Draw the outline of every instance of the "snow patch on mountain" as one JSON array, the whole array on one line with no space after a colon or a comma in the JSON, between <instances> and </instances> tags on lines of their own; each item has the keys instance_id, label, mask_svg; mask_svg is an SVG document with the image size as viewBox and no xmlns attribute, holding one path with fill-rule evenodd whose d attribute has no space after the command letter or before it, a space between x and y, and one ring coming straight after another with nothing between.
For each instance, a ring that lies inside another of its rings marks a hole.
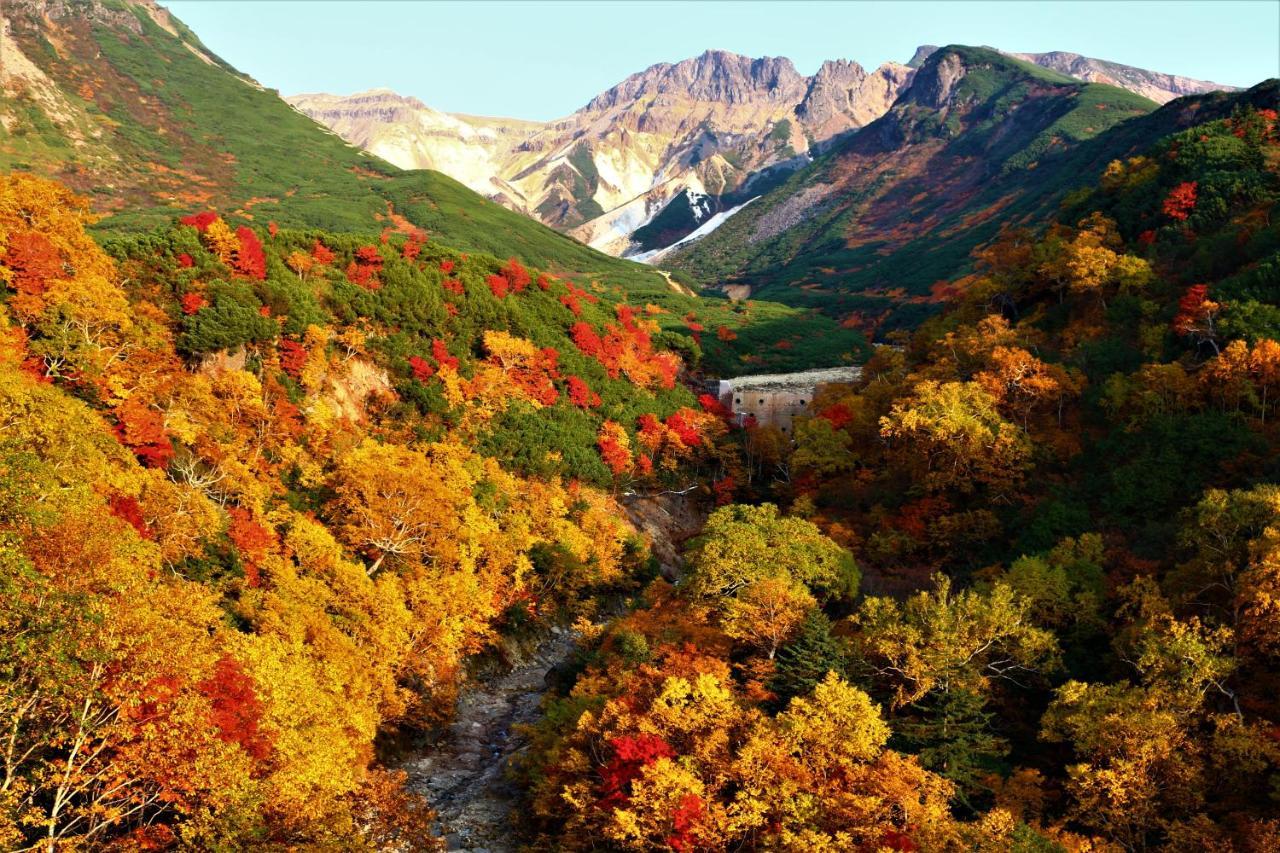
<instances>
[{"instance_id":1,"label":"snow patch on mountain","mask_svg":"<svg viewBox=\"0 0 1280 853\"><path fill-rule=\"evenodd\" d=\"M699 193L690 189L687 193L688 204L694 221L701 223L711 212L712 203L709 195Z\"/></svg>"},{"instance_id":2,"label":"snow patch on mountain","mask_svg":"<svg viewBox=\"0 0 1280 853\"><path fill-rule=\"evenodd\" d=\"M628 259L643 263L653 264L660 260L672 251L701 239L716 230L728 219L754 201L760 197L756 196L739 205L714 215L692 232L680 240L667 247L627 256Z\"/></svg>"},{"instance_id":3,"label":"snow patch on mountain","mask_svg":"<svg viewBox=\"0 0 1280 853\"><path fill-rule=\"evenodd\" d=\"M652 221L659 212L683 191L706 200L704 204L709 209L711 202L710 196L696 174L688 173L677 179L656 185L651 189L609 210L604 214L570 231L570 235L596 249L614 255L621 255L630 243L632 234Z\"/></svg>"}]
</instances>

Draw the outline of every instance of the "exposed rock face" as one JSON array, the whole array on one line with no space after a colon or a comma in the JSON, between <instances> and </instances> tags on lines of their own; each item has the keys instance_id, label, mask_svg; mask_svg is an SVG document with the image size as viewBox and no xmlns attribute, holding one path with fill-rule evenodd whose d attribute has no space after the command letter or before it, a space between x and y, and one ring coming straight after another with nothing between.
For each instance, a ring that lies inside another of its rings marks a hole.
<instances>
[{"instance_id":1,"label":"exposed rock face","mask_svg":"<svg viewBox=\"0 0 1280 853\"><path fill-rule=\"evenodd\" d=\"M1237 91L1236 87L1142 69L1131 66L1083 56L1075 53L1055 51L1041 54L1026 54L1016 53L1011 55L1084 81L1108 84L1129 90L1162 104L1181 96L1217 91Z\"/></svg>"},{"instance_id":2,"label":"exposed rock face","mask_svg":"<svg viewBox=\"0 0 1280 853\"><path fill-rule=\"evenodd\" d=\"M895 63L886 63L869 75L858 63L848 60L826 61L810 81L804 100L796 107L796 115L815 139L826 139L848 130L866 125L886 112L901 91L909 85L914 73L914 69Z\"/></svg>"},{"instance_id":3,"label":"exposed rock face","mask_svg":"<svg viewBox=\"0 0 1280 853\"><path fill-rule=\"evenodd\" d=\"M479 681L459 698L454 721L431 748L405 761L401 768L408 774L408 789L426 799L438 815L438 829L446 840L446 849L511 853L520 848L512 815L519 802L519 788L505 776L510 761L525 749L528 740L517 728L537 722L547 681L556 666L564 663L573 651L576 635L559 629L528 658L518 663L509 671Z\"/></svg>"},{"instance_id":4,"label":"exposed rock face","mask_svg":"<svg viewBox=\"0 0 1280 853\"><path fill-rule=\"evenodd\" d=\"M522 196L501 179L511 152L527 144L531 136L544 127L541 123L499 118L478 118L448 114L432 109L415 98L402 96L385 89L377 89L345 97L323 94L296 95L285 99L295 108L336 132L343 139L403 168L429 168L446 173L484 195L505 198L507 206L527 213Z\"/></svg>"},{"instance_id":5,"label":"exposed rock face","mask_svg":"<svg viewBox=\"0 0 1280 853\"><path fill-rule=\"evenodd\" d=\"M669 94L698 101L720 102L727 104L749 104L762 101L793 105L803 96L807 79L798 73L789 59L769 57L755 59L719 50L711 50L697 57L674 64L658 64L630 77L588 103L584 112L600 112L614 109L648 97Z\"/></svg>"},{"instance_id":6,"label":"exposed rock face","mask_svg":"<svg viewBox=\"0 0 1280 853\"><path fill-rule=\"evenodd\" d=\"M81 18L110 27L123 29L136 34L142 32L142 24L128 9L109 6L101 0L87 0L73 3L68 0L8 0L9 12L60 22L69 18ZM164 12L149 0L135 0L134 6L145 9L153 17Z\"/></svg>"},{"instance_id":7,"label":"exposed rock face","mask_svg":"<svg viewBox=\"0 0 1280 853\"><path fill-rule=\"evenodd\" d=\"M952 96L956 85L967 73L964 61L956 53L948 53L935 63L930 63L918 71L914 83L906 97L912 103L935 110L945 110L952 105Z\"/></svg>"}]
</instances>

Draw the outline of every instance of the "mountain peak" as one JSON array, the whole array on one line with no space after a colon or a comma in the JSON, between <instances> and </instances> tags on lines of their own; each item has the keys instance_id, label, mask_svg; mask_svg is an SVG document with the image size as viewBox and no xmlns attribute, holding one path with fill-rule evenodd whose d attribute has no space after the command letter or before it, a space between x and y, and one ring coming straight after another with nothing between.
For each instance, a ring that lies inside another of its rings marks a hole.
<instances>
[{"instance_id":1,"label":"mountain peak","mask_svg":"<svg viewBox=\"0 0 1280 853\"><path fill-rule=\"evenodd\" d=\"M786 57L768 57L754 58L714 48L692 58L675 63L659 63L627 78L621 83L598 96L586 106L585 111L603 111L648 96L675 94L698 101L717 102L733 105L761 101L798 101L803 95L807 81Z\"/></svg>"},{"instance_id":2,"label":"mountain peak","mask_svg":"<svg viewBox=\"0 0 1280 853\"><path fill-rule=\"evenodd\" d=\"M928 58L931 55L939 49L937 45L919 45L916 49L912 57L906 64L909 68L918 69Z\"/></svg>"},{"instance_id":3,"label":"mountain peak","mask_svg":"<svg viewBox=\"0 0 1280 853\"><path fill-rule=\"evenodd\" d=\"M914 81L903 97L906 102L936 110L944 110L956 106L962 90L974 90L968 93L980 100L992 85L988 80L967 87L962 84L972 71L979 68L989 73L1010 79L1022 78L1034 79L1047 84L1080 87L1083 83L1064 74L1039 67L991 48L960 45L949 45L932 51L916 71Z\"/></svg>"},{"instance_id":4,"label":"mountain peak","mask_svg":"<svg viewBox=\"0 0 1280 853\"><path fill-rule=\"evenodd\" d=\"M810 81L804 99L796 108L795 114L816 139L830 138L846 130L866 125L884 113L910 81L914 73L909 67L888 62L870 74L857 62L842 59L825 61Z\"/></svg>"}]
</instances>

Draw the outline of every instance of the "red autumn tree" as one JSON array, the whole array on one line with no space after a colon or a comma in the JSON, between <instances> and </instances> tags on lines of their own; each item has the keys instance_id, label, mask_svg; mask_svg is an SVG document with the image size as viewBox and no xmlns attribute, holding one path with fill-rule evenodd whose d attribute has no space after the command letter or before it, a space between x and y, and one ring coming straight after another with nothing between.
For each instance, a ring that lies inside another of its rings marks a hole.
<instances>
[{"instance_id":1,"label":"red autumn tree","mask_svg":"<svg viewBox=\"0 0 1280 853\"><path fill-rule=\"evenodd\" d=\"M491 274L486 277L486 283L494 296L499 299L503 299L508 295L509 289L509 281L505 276L497 274Z\"/></svg>"},{"instance_id":2,"label":"red autumn tree","mask_svg":"<svg viewBox=\"0 0 1280 853\"><path fill-rule=\"evenodd\" d=\"M643 453L636 456L636 467L639 474L645 477L650 476L653 472L653 462L651 457Z\"/></svg>"},{"instance_id":3,"label":"red autumn tree","mask_svg":"<svg viewBox=\"0 0 1280 853\"><path fill-rule=\"evenodd\" d=\"M202 294L194 291L184 294L180 301L181 310L187 315L193 315L209 304L208 299Z\"/></svg>"},{"instance_id":4,"label":"red autumn tree","mask_svg":"<svg viewBox=\"0 0 1280 853\"><path fill-rule=\"evenodd\" d=\"M217 662L213 675L198 684L200 692L208 698L211 709L210 721L222 741L237 744L256 761L265 761L272 754L272 740L261 728L265 708L255 689L253 680L238 661L225 655Z\"/></svg>"},{"instance_id":5,"label":"red autumn tree","mask_svg":"<svg viewBox=\"0 0 1280 853\"><path fill-rule=\"evenodd\" d=\"M427 382L435 373L435 367L422 357L414 355L409 357L408 362L414 379L420 382Z\"/></svg>"},{"instance_id":6,"label":"red autumn tree","mask_svg":"<svg viewBox=\"0 0 1280 853\"><path fill-rule=\"evenodd\" d=\"M383 266L383 259L377 247L370 245L360 246L356 251L354 260L347 265L346 274L349 281L368 290L377 290L382 286L377 277Z\"/></svg>"},{"instance_id":7,"label":"red autumn tree","mask_svg":"<svg viewBox=\"0 0 1280 853\"><path fill-rule=\"evenodd\" d=\"M693 793L685 793L671 817L673 833L664 840L677 853L684 853L697 848L697 842L693 830L699 820L703 817L705 809L702 799Z\"/></svg>"},{"instance_id":8,"label":"red autumn tree","mask_svg":"<svg viewBox=\"0 0 1280 853\"><path fill-rule=\"evenodd\" d=\"M120 442L131 450L148 467L165 468L175 453L165 428L161 413L134 398L130 398L117 406L114 413L117 421L115 432Z\"/></svg>"},{"instance_id":9,"label":"red autumn tree","mask_svg":"<svg viewBox=\"0 0 1280 853\"><path fill-rule=\"evenodd\" d=\"M581 304L577 297L571 293L560 295L559 299L560 303L570 310L574 316L581 316Z\"/></svg>"},{"instance_id":10,"label":"red autumn tree","mask_svg":"<svg viewBox=\"0 0 1280 853\"><path fill-rule=\"evenodd\" d=\"M188 253L179 253L177 257L177 262L179 267L185 269L190 268L194 266L194 258Z\"/></svg>"},{"instance_id":11,"label":"red autumn tree","mask_svg":"<svg viewBox=\"0 0 1280 853\"><path fill-rule=\"evenodd\" d=\"M710 394L701 394L698 399L699 404L704 411L717 417L725 418L729 418L732 414L730 410L714 396Z\"/></svg>"},{"instance_id":12,"label":"red autumn tree","mask_svg":"<svg viewBox=\"0 0 1280 853\"><path fill-rule=\"evenodd\" d=\"M205 232L212 223L218 219L218 213L211 211L206 211L201 213L195 214L180 218L180 224L191 226L201 233Z\"/></svg>"},{"instance_id":13,"label":"red autumn tree","mask_svg":"<svg viewBox=\"0 0 1280 853\"><path fill-rule=\"evenodd\" d=\"M1209 289L1207 284L1197 284L1188 288L1179 302L1179 311L1175 316L1172 324L1174 331L1183 336L1191 338L1197 342L1209 342L1217 352L1217 336L1216 321L1222 306L1209 298Z\"/></svg>"},{"instance_id":14,"label":"red autumn tree","mask_svg":"<svg viewBox=\"0 0 1280 853\"><path fill-rule=\"evenodd\" d=\"M253 230L245 226L240 226L236 231L239 247L234 260L234 269L240 275L251 279L264 280L266 275L266 260L262 245Z\"/></svg>"},{"instance_id":15,"label":"red autumn tree","mask_svg":"<svg viewBox=\"0 0 1280 853\"><path fill-rule=\"evenodd\" d=\"M459 359L451 355L444 341L440 339L434 339L432 342L432 356L441 368L447 367L456 370L459 364Z\"/></svg>"},{"instance_id":16,"label":"red autumn tree","mask_svg":"<svg viewBox=\"0 0 1280 853\"><path fill-rule=\"evenodd\" d=\"M1196 206L1198 183L1194 181L1180 183L1164 200L1162 206L1163 212L1172 219L1179 221L1185 221Z\"/></svg>"},{"instance_id":17,"label":"red autumn tree","mask_svg":"<svg viewBox=\"0 0 1280 853\"><path fill-rule=\"evenodd\" d=\"M736 482L732 476L727 476L713 482L712 489L715 496L715 502L717 506L724 506L733 503L736 486Z\"/></svg>"},{"instance_id":18,"label":"red autumn tree","mask_svg":"<svg viewBox=\"0 0 1280 853\"><path fill-rule=\"evenodd\" d=\"M847 406L841 403L836 403L822 410L819 414L820 417L826 420L836 429L842 429L853 421L853 415Z\"/></svg>"},{"instance_id":19,"label":"red autumn tree","mask_svg":"<svg viewBox=\"0 0 1280 853\"><path fill-rule=\"evenodd\" d=\"M567 380L570 403L581 408L593 408L601 405L601 397L593 391L585 381L576 376L569 376Z\"/></svg>"},{"instance_id":20,"label":"red autumn tree","mask_svg":"<svg viewBox=\"0 0 1280 853\"><path fill-rule=\"evenodd\" d=\"M600 428L597 439L597 446L605 463L615 475L621 475L630 469L632 462L631 453L627 445L629 440L625 431L620 425L612 421L605 421Z\"/></svg>"},{"instance_id":21,"label":"red autumn tree","mask_svg":"<svg viewBox=\"0 0 1280 853\"><path fill-rule=\"evenodd\" d=\"M597 358L603 353L603 345L601 339L595 329L589 324L585 322L578 322L571 327L570 334L575 346L586 355Z\"/></svg>"},{"instance_id":22,"label":"red autumn tree","mask_svg":"<svg viewBox=\"0 0 1280 853\"><path fill-rule=\"evenodd\" d=\"M510 257L501 274L506 278L512 291L518 294L523 292L528 286L531 280L530 275L526 269L515 257Z\"/></svg>"},{"instance_id":23,"label":"red autumn tree","mask_svg":"<svg viewBox=\"0 0 1280 853\"><path fill-rule=\"evenodd\" d=\"M109 509L113 515L131 525L143 539L150 539L152 534L145 520L139 503L134 497L122 494L113 494L108 501Z\"/></svg>"},{"instance_id":24,"label":"red autumn tree","mask_svg":"<svg viewBox=\"0 0 1280 853\"><path fill-rule=\"evenodd\" d=\"M229 512L231 519L227 533L243 560L246 582L249 587L258 588L261 584L260 565L277 541L270 529L254 520L250 512L246 509L239 507L232 507Z\"/></svg>"},{"instance_id":25,"label":"red autumn tree","mask_svg":"<svg viewBox=\"0 0 1280 853\"><path fill-rule=\"evenodd\" d=\"M612 806L624 803L629 799L629 784L639 777L643 768L662 758L674 758L676 754L672 746L659 736L650 734L642 734L633 736L619 736L608 741L613 754L611 759L600 771L600 806Z\"/></svg>"},{"instance_id":26,"label":"red autumn tree","mask_svg":"<svg viewBox=\"0 0 1280 853\"><path fill-rule=\"evenodd\" d=\"M314 243L312 249L312 256L316 263L323 265L331 264L335 258L335 253L317 239Z\"/></svg>"},{"instance_id":27,"label":"red autumn tree","mask_svg":"<svg viewBox=\"0 0 1280 853\"><path fill-rule=\"evenodd\" d=\"M700 432L691 422L685 410L680 410L669 416L665 422L666 427L675 434L683 445L690 448L698 447L702 444L703 438Z\"/></svg>"},{"instance_id":28,"label":"red autumn tree","mask_svg":"<svg viewBox=\"0 0 1280 853\"><path fill-rule=\"evenodd\" d=\"M37 297L44 294L49 280L62 274L63 268L62 260L54 244L42 234L35 232L25 232L12 235L9 239L3 262L13 271L12 287L19 293Z\"/></svg>"},{"instance_id":29,"label":"red autumn tree","mask_svg":"<svg viewBox=\"0 0 1280 853\"><path fill-rule=\"evenodd\" d=\"M299 379L307 361L309 353L304 345L298 342L286 339L281 339L278 346L281 369L294 379Z\"/></svg>"}]
</instances>

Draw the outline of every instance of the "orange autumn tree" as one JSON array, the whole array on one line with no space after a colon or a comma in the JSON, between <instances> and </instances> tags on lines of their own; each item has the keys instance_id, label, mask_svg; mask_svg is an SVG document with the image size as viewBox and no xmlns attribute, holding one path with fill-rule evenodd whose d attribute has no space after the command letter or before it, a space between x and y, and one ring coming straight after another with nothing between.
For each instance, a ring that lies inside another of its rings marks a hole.
<instances>
[{"instance_id":1,"label":"orange autumn tree","mask_svg":"<svg viewBox=\"0 0 1280 853\"><path fill-rule=\"evenodd\" d=\"M125 355L133 325L127 301L115 281L115 264L83 231L94 219L86 202L58 185L25 175L15 175L0 182L0 281L16 292L10 304L15 319L27 327L30 353L41 362L45 375L100 382L106 370Z\"/></svg>"},{"instance_id":2,"label":"orange autumn tree","mask_svg":"<svg viewBox=\"0 0 1280 853\"><path fill-rule=\"evenodd\" d=\"M550 348L539 348L530 341L499 331L486 331L483 336L484 346L490 357L481 381L489 382L499 394L505 395L508 388L521 398L537 407L553 405L560 396L554 382L560 378L557 352Z\"/></svg>"}]
</instances>

